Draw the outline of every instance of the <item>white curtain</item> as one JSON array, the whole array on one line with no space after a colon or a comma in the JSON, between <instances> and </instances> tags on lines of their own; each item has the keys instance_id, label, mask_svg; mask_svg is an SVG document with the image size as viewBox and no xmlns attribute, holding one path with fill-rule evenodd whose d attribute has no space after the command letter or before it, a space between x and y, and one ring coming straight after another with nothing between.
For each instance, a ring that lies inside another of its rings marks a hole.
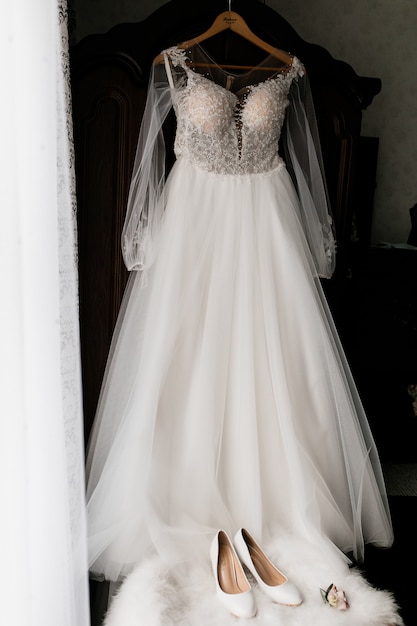
<instances>
[{"instance_id":1,"label":"white curtain","mask_svg":"<svg viewBox=\"0 0 417 626\"><path fill-rule=\"evenodd\" d=\"M2 85L0 104L0 281L1 296L0 317L0 489L1 496L0 537L2 548L0 555L1 622L13 626L87 626L89 622L84 490L84 469L77 287L75 209L72 133L70 109L68 47L65 0L1 0L0 5L0 74Z\"/></svg>"}]
</instances>

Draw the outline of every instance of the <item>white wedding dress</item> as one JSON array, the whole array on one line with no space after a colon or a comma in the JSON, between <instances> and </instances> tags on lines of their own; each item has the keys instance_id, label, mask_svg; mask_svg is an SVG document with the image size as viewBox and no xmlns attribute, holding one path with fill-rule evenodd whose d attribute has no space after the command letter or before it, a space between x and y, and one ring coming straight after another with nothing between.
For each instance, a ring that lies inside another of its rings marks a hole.
<instances>
[{"instance_id":1,"label":"white wedding dress","mask_svg":"<svg viewBox=\"0 0 417 626\"><path fill-rule=\"evenodd\" d=\"M286 127L292 114L304 125L305 151L320 170L315 140L300 100L305 69L295 57L290 68L267 70L278 61L272 57L248 73L233 76L214 64L199 45L186 52L175 47L164 52L165 62L155 68L142 130L123 240L125 261L132 271L115 332L88 452L88 508L90 567L93 575L117 582L148 559L157 558L167 568L197 569L208 563L211 538L220 527L232 535L243 526L266 546L289 536L308 545L334 546L336 560L351 552L361 560L365 542L387 547L393 542L392 528L380 463L372 436L321 288L319 276L329 276L333 271L334 245L328 208L317 205L316 197L326 196L322 181L307 174ZM165 186L162 174L161 126L172 105L176 115L175 162ZM291 161L287 168L277 149L283 132ZM195 71L197 57L209 66L210 75Z\"/></svg>"}]
</instances>

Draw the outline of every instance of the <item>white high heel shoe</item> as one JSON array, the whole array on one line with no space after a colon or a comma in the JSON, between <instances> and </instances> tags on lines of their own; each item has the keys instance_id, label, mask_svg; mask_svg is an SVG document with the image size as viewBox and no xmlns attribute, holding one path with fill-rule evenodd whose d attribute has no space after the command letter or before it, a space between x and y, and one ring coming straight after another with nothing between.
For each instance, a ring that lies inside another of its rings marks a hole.
<instances>
[{"instance_id":1,"label":"white high heel shoe","mask_svg":"<svg viewBox=\"0 0 417 626\"><path fill-rule=\"evenodd\" d=\"M303 600L298 588L292 583L288 579L281 571L276 568L250 534L244 529L240 529L236 534L234 538L234 544L241 561L248 569L254 577L261 589L276 603L291 606L297 606L301 604Z\"/></svg>"},{"instance_id":2,"label":"white high heel shoe","mask_svg":"<svg viewBox=\"0 0 417 626\"><path fill-rule=\"evenodd\" d=\"M256 606L251 586L245 574L232 543L225 531L219 530L216 534L211 545L210 554L216 586L216 592L219 599L228 609L232 614L238 617L249 618L256 616Z\"/></svg>"}]
</instances>

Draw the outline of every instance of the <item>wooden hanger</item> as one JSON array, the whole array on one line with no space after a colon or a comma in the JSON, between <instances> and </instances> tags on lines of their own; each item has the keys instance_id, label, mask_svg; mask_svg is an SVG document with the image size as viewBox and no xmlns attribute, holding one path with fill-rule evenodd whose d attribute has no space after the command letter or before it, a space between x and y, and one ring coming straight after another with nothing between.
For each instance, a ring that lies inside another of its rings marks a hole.
<instances>
[{"instance_id":1,"label":"wooden hanger","mask_svg":"<svg viewBox=\"0 0 417 626\"><path fill-rule=\"evenodd\" d=\"M178 45L178 48L187 49L226 30L230 30L261 49L270 55L275 57L283 62L287 66L292 64L293 59L292 55L269 44L260 38L252 32L245 21L238 13L229 10L219 14L209 29L200 35L192 39L186 41ZM231 69L253 69L254 66L250 66L204 63L194 63L193 65L209 67L217 65L224 68ZM271 71L277 71L286 70L281 66L277 68L269 67L261 68ZM158 64L163 62L163 55L161 54L154 59L154 64Z\"/></svg>"}]
</instances>

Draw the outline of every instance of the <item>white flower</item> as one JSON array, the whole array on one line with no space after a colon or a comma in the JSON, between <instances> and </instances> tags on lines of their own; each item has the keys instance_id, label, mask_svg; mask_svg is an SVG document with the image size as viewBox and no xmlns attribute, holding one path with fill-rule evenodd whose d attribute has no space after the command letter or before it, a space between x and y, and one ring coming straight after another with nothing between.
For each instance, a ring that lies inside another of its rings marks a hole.
<instances>
[{"instance_id":1,"label":"white flower","mask_svg":"<svg viewBox=\"0 0 417 626\"><path fill-rule=\"evenodd\" d=\"M349 608L349 606L344 590L338 590L332 582L326 590L320 589L321 594L324 602L330 606L339 610L345 610Z\"/></svg>"}]
</instances>

